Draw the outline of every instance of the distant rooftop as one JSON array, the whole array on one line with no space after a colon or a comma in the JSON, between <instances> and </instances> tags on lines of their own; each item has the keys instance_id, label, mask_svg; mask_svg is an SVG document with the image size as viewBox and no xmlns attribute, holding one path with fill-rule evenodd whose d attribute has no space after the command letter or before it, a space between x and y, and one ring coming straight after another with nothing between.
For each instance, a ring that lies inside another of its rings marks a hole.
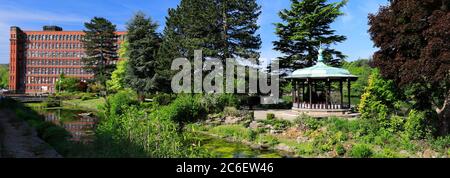
<instances>
[{"instance_id":1,"label":"distant rooftop","mask_svg":"<svg viewBox=\"0 0 450 178\"><path fill-rule=\"evenodd\" d=\"M53 26L43 26L43 31L63 31L63 29L61 27L52 25Z\"/></svg>"}]
</instances>

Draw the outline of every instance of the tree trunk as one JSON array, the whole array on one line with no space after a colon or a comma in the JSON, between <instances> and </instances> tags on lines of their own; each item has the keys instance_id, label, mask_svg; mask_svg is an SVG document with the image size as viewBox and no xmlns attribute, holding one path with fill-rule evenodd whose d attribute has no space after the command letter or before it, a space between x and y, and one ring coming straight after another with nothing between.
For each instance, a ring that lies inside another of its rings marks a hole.
<instances>
[{"instance_id":1,"label":"tree trunk","mask_svg":"<svg viewBox=\"0 0 450 178\"><path fill-rule=\"evenodd\" d=\"M438 116L439 124L439 135L443 136L448 134L449 132L449 128L450 110L450 89L445 97L445 98L443 106L441 108L437 108L436 111Z\"/></svg>"}]
</instances>

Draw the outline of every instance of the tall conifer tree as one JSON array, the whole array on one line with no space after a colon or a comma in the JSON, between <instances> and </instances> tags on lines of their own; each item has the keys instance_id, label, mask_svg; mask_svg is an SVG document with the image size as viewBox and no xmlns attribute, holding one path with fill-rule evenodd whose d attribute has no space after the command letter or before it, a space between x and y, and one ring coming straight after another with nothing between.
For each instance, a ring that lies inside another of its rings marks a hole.
<instances>
[{"instance_id":1,"label":"tall conifer tree","mask_svg":"<svg viewBox=\"0 0 450 178\"><path fill-rule=\"evenodd\" d=\"M143 100L144 93L150 93L158 91L157 78L157 64L158 64L156 56L161 42L160 34L156 32L158 25L155 23L142 12L135 13L135 15L127 25L127 32L128 30L127 39L129 44L128 49L128 63L125 78L128 87L132 88L137 91L141 100Z\"/></svg>"},{"instance_id":2,"label":"tall conifer tree","mask_svg":"<svg viewBox=\"0 0 450 178\"><path fill-rule=\"evenodd\" d=\"M346 4L347 0L340 2L328 4L326 0L291 0L291 9L285 9L280 12L279 15L283 21L282 23L276 23L276 33L280 39L273 42L275 46L275 50L279 51L285 55L280 58L280 69L284 71L292 71L296 69L312 66L316 61L320 44L329 45L339 43L344 41L347 37L340 35L335 35L335 30L331 29L330 25L338 17L344 14L339 9ZM334 65L339 65L340 61L346 57L339 51L328 48L324 50L324 58L325 62Z\"/></svg>"},{"instance_id":3,"label":"tall conifer tree","mask_svg":"<svg viewBox=\"0 0 450 178\"><path fill-rule=\"evenodd\" d=\"M117 43L116 26L112 24L109 20L99 17L95 17L89 22L85 23L86 30L84 30L85 35L82 41L85 47L85 52L87 57L82 58L85 64L85 68L88 72L92 72L94 75L94 80L102 85L106 90L106 81L110 78L111 74L115 69L115 63L118 59L117 50Z\"/></svg>"}]
</instances>

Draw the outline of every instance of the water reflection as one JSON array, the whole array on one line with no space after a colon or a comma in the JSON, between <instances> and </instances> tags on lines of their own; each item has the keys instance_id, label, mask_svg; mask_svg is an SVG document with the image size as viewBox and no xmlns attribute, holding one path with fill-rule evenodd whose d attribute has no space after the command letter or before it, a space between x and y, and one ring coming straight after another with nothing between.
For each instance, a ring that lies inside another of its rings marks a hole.
<instances>
[{"instance_id":1,"label":"water reflection","mask_svg":"<svg viewBox=\"0 0 450 178\"><path fill-rule=\"evenodd\" d=\"M64 128L73 136L69 139L72 141L87 143L93 141L94 130L98 121L91 113L86 113L82 111L71 110L57 109L53 109L49 110L45 110L44 114L46 122L51 122Z\"/></svg>"}]
</instances>

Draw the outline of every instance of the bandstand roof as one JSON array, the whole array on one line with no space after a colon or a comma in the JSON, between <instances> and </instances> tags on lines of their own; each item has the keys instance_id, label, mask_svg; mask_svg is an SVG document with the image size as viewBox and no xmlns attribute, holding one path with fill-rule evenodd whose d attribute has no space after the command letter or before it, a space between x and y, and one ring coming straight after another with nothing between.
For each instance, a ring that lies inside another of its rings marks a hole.
<instances>
[{"instance_id":1,"label":"bandstand roof","mask_svg":"<svg viewBox=\"0 0 450 178\"><path fill-rule=\"evenodd\" d=\"M348 70L340 68L327 66L327 65L323 63L322 51L324 51L320 48L319 53L318 61L314 66L302 69L295 70L290 76L289 76L285 78L292 79L346 79L355 80L359 77L351 74Z\"/></svg>"}]
</instances>

